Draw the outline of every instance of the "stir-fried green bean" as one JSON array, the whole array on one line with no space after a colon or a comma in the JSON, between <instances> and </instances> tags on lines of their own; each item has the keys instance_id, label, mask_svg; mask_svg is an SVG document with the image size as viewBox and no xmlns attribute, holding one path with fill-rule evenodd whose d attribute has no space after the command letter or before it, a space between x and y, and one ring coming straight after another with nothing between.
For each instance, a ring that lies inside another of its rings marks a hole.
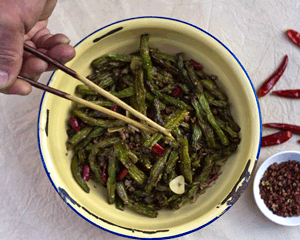
<instances>
[{"instance_id":1,"label":"stir-fried green bean","mask_svg":"<svg viewBox=\"0 0 300 240\"><path fill-rule=\"evenodd\" d=\"M71 171L73 176L76 181L85 192L89 193L90 189L87 184L82 177L80 172L79 170L78 163L78 159L76 155L77 154L75 154L72 159L71 164Z\"/></svg>"},{"instance_id":2,"label":"stir-fried green bean","mask_svg":"<svg viewBox=\"0 0 300 240\"><path fill-rule=\"evenodd\" d=\"M102 113L78 104L70 112L72 120L76 119L79 125L75 127L70 118L67 132L68 136L67 149L72 149L74 153L71 162L71 171L74 179L86 193L90 191L86 181L92 180L106 188L107 194L107 202L122 211L127 208L149 217L156 217L160 209L177 210L189 202L193 202L213 182L220 172L220 168L236 150L241 140L238 133L241 129L229 112L230 102L227 97L210 75L194 67L195 63L184 58L184 53L174 55L163 52L153 47L148 34L143 34L141 38L139 51L133 54L124 54L110 53L99 57L91 63L93 71L88 77L93 82L111 93L170 131L176 140L172 141L159 132L149 133ZM77 85L75 93L80 95L86 100L110 109L144 124L148 123L139 120L126 111L85 85ZM175 184L178 179L184 180L185 190L178 191Z\"/></svg>"}]
</instances>

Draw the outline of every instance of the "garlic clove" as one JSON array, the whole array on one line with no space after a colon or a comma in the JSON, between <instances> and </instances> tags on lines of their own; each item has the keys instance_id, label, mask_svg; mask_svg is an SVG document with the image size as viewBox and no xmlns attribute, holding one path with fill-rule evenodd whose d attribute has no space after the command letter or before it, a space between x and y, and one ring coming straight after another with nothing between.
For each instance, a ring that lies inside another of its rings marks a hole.
<instances>
[{"instance_id":1,"label":"garlic clove","mask_svg":"<svg viewBox=\"0 0 300 240\"><path fill-rule=\"evenodd\" d=\"M185 180L183 176L181 175L179 176L178 176L172 180L170 181L169 186L172 191L177 194L183 194L185 191Z\"/></svg>"}]
</instances>

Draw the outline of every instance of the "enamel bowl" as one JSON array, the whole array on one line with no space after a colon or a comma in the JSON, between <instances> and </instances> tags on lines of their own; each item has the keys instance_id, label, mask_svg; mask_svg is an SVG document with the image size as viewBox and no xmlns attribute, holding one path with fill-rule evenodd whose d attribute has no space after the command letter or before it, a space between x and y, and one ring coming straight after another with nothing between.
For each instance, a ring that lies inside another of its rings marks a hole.
<instances>
[{"instance_id":1,"label":"enamel bowl","mask_svg":"<svg viewBox=\"0 0 300 240\"><path fill-rule=\"evenodd\" d=\"M298 151L284 151L273 155L264 162L259 168L256 173L253 184L253 191L255 200L257 205L260 210L267 218L276 223L280 225L289 226L299 226L300 224L300 216L289 217L285 217L279 216L273 213L265 204L263 200L260 195L260 191L259 186L261 179L268 168L271 165L275 162L279 164L283 162L296 160L296 161L300 162L300 152Z\"/></svg>"},{"instance_id":2,"label":"enamel bowl","mask_svg":"<svg viewBox=\"0 0 300 240\"><path fill-rule=\"evenodd\" d=\"M100 29L83 39L76 47L76 57L67 65L82 75L86 76L91 73L90 63L94 59L107 53L132 53L139 49L140 34L150 33L150 46L159 48L163 52L173 53L184 52L186 56L202 63L208 73L213 73L219 77L218 84L227 93L232 109L232 113L235 119L241 127L240 135L242 139L237 151L228 161L222 169L222 174L213 186L200 196L194 204L187 204L178 211L160 211L157 218L152 219L135 213L127 208L123 211L117 210L114 206L107 203L105 190L101 187L90 181L88 183L91 190L89 194L85 193L73 179L70 168L72 153L67 151L66 146L67 137L66 130L66 124L71 108L71 102L48 93L44 94L40 108L38 127L38 138L41 157L46 171L55 189L66 203L79 215L91 223L100 228L118 235L134 238L145 238L158 239L178 237L200 229L210 224L221 216L236 202L247 186L259 155L261 134L261 124L259 104L252 84L244 68L231 51L217 39L205 31L195 26L178 20L155 17L141 17L117 22ZM81 83L58 70L52 76L48 85L74 95L75 87Z\"/></svg>"}]
</instances>

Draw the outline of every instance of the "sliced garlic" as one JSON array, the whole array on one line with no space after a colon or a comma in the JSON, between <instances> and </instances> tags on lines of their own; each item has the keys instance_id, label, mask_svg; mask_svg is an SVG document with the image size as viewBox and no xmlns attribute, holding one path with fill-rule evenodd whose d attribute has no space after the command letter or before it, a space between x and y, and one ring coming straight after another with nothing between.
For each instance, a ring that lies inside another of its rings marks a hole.
<instances>
[{"instance_id":1,"label":"sliced garlic","mask_svg":"<svg viewBox=\"0 0 300 240\"><path fill-rule=\"evenodd\" d=\"M183 194L185 191L185 180L183 176L181 175L179 176L178 176L172 180L170 181L169 186L172 191L177 194Z\"/></svg>"}]
</instances>

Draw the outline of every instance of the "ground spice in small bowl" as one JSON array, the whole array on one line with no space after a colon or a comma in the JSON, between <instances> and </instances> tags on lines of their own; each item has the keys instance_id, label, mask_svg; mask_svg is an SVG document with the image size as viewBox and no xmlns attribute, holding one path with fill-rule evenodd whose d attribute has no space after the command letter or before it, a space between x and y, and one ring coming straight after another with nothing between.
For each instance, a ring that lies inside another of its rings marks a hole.
<instances>
[{"instance_id":1,"label":"ground spice in small bowl","mask_svg":"<svg viewBox=\"0 0 300 240\"><path fill-rule=\"evenodd\" d=\"M269 166L265 172L261 180L259 185L260 193L261 197L268 208L275 214L279 216L286 217L299 216L300 214L300 163L295 160L283 162L279 164L275 163Z\"/></svg>"}]
</instances>

